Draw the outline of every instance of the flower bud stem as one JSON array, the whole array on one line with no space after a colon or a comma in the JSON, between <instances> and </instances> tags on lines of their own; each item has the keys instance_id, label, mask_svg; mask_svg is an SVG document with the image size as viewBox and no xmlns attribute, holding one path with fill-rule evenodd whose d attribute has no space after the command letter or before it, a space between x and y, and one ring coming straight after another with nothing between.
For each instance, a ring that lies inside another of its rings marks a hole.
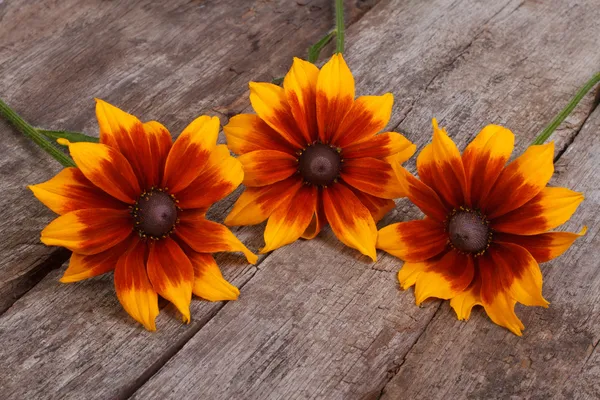
<instances>
[{"instance_id":1,"label":"flower bud stem","mask_svg":"<svg viewBox=\"0 0 600 400\"><path fill-rule=\"evenodd\" d=\"M335 0L335 6L336 28L336 53L343 53L344 51L344 7L343 0Z\"/></svg>"}]
</instances>

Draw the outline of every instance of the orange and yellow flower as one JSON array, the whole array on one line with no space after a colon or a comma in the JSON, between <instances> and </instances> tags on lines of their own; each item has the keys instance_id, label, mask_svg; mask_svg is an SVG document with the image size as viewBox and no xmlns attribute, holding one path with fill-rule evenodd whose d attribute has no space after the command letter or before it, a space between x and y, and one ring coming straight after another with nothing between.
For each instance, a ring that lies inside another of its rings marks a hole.
<instances>
[{"instance_id":1,"label":"orange and yellow flower","mask_svg":"<svg viewBox=\"0 0 600 400\"><path fill-rule=\"evenodd\" d=\"M362 96L355 99L354 79L341 54L336 54L320 70L313 64L296 58L281 87L268 83L250 83L250 101L256 114L243 114L233 117L224 128L229 148L239 155L245 174L243 182L247 187L224 222L229 225L252 225L268 220L264 234L265 245L260 252L265 253L295 241L299 238L313 239L327 223L341 241L375 260L377 231L375 223L394 207L392 199L406 195L398 181L391 164L405 162L417 148L400 134L393 132L378 133L388 124L394 97L389 93L379 96Z\"/></svg>"},{"instance_id":2,"label":"orange and yellow flower","mask_svg":"<svg viewBox=\"0 0 600 400\"><path fill-rule=\"evenodd\" d=\"M78 168L66 168L49 181L30 187L36 197L59 216L41 232L41 241L47 245L62 246L74 252L61 282L75 282L114 270L114 279L117 296L126 311L149 330L156 330L155 319L158 314L158 294L173 303L182 314L184 322L189 322L192 293L211 301L235 300L240 291L224 279L211 253L225 251L241 251L252 264L258 259L225 226L204 219L207 209L214 203L232 192L243 180L242 164L231 156L226 146L216 144L219 127L219 118L203 116L193 121L172 144L170 132L156 121L142 123L135 117L103 101L97 100L96 112L100 128L100 143L68 143L70 152Z\"/></svg>"},{"instance_id":3,"label":"orange and yellow flower","mask_svg":"<svg viewBox=\"0 0 600 400\"><path fill-rule=\"evenodd\" d=\"M493 322L519 335L524 327L514 311L516 301L528 306L548 307L548 303L542 295L542 276L538 263L550 260L565 252L576 238L585 233L585 228L578 234L566 232L548 232L567 221L584 198L582 194L564 188L546 187L554 171L553 159L554 143L530 147L519 157L505 166L514 148L514 135L507 129L494 125L486 126L467 147L462 155L443 129L439 129L434 118L432 143L426 146L418 156L417 167L420 180L414 177L399 165L396 169L410 200L425 213L425 219L393 224L380 230L377 247L406 261L398 275L401 286L405 289L414 285L417 305L429 297L448 299L459 320L468 319L473 306L481 304Z\"/></svg>"}]
</instances>

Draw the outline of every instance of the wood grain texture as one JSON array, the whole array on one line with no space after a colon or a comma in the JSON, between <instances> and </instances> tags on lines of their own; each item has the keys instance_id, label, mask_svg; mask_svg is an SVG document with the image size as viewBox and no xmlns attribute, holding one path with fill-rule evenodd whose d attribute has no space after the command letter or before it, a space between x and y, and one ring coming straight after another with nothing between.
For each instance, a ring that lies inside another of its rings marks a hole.
<instances>
[{"instance_id":1,"label":"wood grain texture","mask_svg":"<svg viewBox=\"0 0 600 400\"><path fill-rule=\"evenodd\" d=\"M260 265L258 273L244 286L242 302L228 304L133 396L140 399L192 397L217 399L240 398L296 399L301 398L346 399L376 399L389 378L401 367L408 352L433 316L444 315L444 323L437 324L432 345L442 344L449 328L458 324L452 311L438 301L428 302L422 309L414 306L413 292L399 292L395 274L401 262L384 254L374 266L339 243L328 230L315 241L297 243L274 253ZM490 3L466 2L402 2L381 3L348 32L348 59L355 74L359 94L392 92L396 95L395 113L391 123L421 146L430 141L430 118L437 115L461 148L487 123L502 123L517 132L517 151L521 151L600 65L600 58L592 41L577 39L583 32L600 32L591 11L593 1L558 4L507 2L490 9ZM458 353L474 342L482 344L473 358L486 357L489 352L504 350L483 344L489 335L513 338L509 332L483 320L463 338ZM418 387L430 386L427 396L444 398L445 388L433 379L448 367L439 361L440 355L430 353L427 360L432 380ZM591 96L562 129L562 146L575 136L590 113ZM396 210L383 223L412 219L418 214L402 200ZM582 28L561 29L561 40L554 30L584 20ZM538 323L531 311L523 317L527 327ZM408 398L400 385L388 398ZM479 367L473 362L468 373L475 373ZM582 251L583 241L572 251ZM422 336L420 342L429 343L430 338ZM554 46L559 42L562 48L559 53ZM541 318L552 318L540 312ZM495 395L488 391L483 397Z\"/></svg>"},{"instance_id":2,"label":"wood grain texture","mask_svg":"<svg viewBox=\"0 0 600 400\"><path fill-rule=\"evenodd\" d=\"M394 276L401 262L383 254L375 265L340 244L328 228L315 241L299 242L271 254L259 267L242 267L241 259L233 255L219 259L227 275L243 286L240 300L226 305L192 302L192 324L182 327L169 306L158 318L159 333L149 334L134 324L118 306L109 276L74 285L58 284L59 271L52 272L0 317L0 393L2 398L124 398L143 385L134 398L251 398L355 398L374 399L402 364L405 357L440 308L440 302L430 302L418 309L410 292L399 292ZM599 65L595 42L588 35L594 33L592 1L571 1L552 7L538 2L418 1L382 1L348 30L348 60L356 76L358 94L395 93L396 103L390 126L397 126L421 147L430 139L430 116L439 116L461 147L488 122L503 122L517 133L521 150ZM173 122L172 131L178 132L194 115L209 109L224 116L248 107L246 80L266 80L282 74L289 65L299 35L303 40L317 25L299 23L284 39L271 20L256 30L272 38L271 47L239 58L239 66L252 66L234 78L241 82L220 87L213 103L197 92L205 80L218 81L221 70L208 63L221 63L222 54L207 53L189 43L194 35L180 32L186 52L178 52L178 38L169 28L176 27L179 16L190 25L194 18L176 13L170 23L156 23L162 33L155 33L149 26L130 18L155 7L167 10L174 5L151 5L119 11L110 2L105 11L114 19L96 20L96 14L73 9L75 27L87 27L88 35L115 30L127 38L119 46L123 52L104 56L101 37L95 52L82 43L77 51L107 58L108 70L99 78L84 68L81 77L70 70L52 87L62 105L56 108L70 128L95 130L92 114L74 115L80 97L61 91L61 84L74 86L90 96L99 94L141 116ZM566 144L575 135L590 111L582 106L564 130ZM384 223L414 218L417 211L403 200ZM185 3L205 6L194 20L212 21L223 2ZM241 46L247 42L211 24L224 39L217 49ZM260 242L259 227L237 232L255 249ZM485 327L474 331L475 340L491 333L506 336L505 331L487 321ZM38 122L47 126L52 118L41 101L37 107L47 120ZM451 317L442 332L457 324L449 309L439 310ZM224 28L237 31L245 13ZM55 57L70 51L70 47L58 42ZM53 26L47 25L49 40L57 40ZM221 218L228 206L216 208L214 215ZM255 2L262 7L275 7L271 2ZM555 53L556 43L564 45L563 52ZM280 2L279 7L286 9L294 2ZM538 321L524 320L528 328ZM128 67L142 70L132 75ZM532 61L517 62L527 55ZM154 51L154 58L141 53ZM19 107L28 110L24 99ZM15 33L21 40L28 35Z\"/></svg>"},{"instance_id":3,"label":"wood grain texture","mask_svg":"<svg viewBox=\"0 0 600 400\"><path fill-rule=\"evenodd\" d=\"M48 1L8 1L0 4L0 96L30 123L50 129L71 129L97 135L93 97L103 98L145 120L158 119L176 135L199 114L218 115L225 124L228 117L247 107L247 84L250 79L269 80L282 75L291 63L291 57L304 55L308 47L332 27L333 13L329 0L316 0L300 2L278 1L181 1L159 2L146 0L122 2L90 0ZM39 242L39 232L54 216L32 196L26 185L48 180L61 166L1 120L3 142L0 148L0 205L3 217L0 224L0 314L51 269L60 266L68 254L46 247ZM347 12L351 21L355 21L376 2L374 0L347 4ZM261 243L255 231L244 238L258 238L251 246L256 249ZM233 199L212 215L221 218Z\"/></svg>"},{"instance_id":4,"label":"wood grain texture","mask_svg":"<svg viewBox=\"0 0 600 400\"><path fill-rule=\"evenodd\" d=\"M470 322L457 321L447 302L443 304L419 340L407 355L398 373L385 388L383 399L396 399L400 398L423 399L469 398L594 399L600 398L600 348L600 266L596 249L600 248L600 223L597 212L600 207L600 179L597 162L600 151L600 107L590 117L573 143L556 163L556 173L550 184L554 186L566 186L585 193L586 199L574 216L562 229L576 231L586 224L589 232L561 257L541 266L544 277L544 297L550 301L550 309L517 306L517 313L525 323L524 336L520 338L493 325L480 308L474 309Z\"/></svg>"}]
</instances>

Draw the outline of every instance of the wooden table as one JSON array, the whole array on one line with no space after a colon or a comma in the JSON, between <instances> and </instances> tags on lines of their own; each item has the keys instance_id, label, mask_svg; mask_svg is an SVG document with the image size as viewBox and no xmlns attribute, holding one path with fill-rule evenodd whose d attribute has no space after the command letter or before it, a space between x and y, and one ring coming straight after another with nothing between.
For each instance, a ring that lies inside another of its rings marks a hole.
<instances>
[{"instance_id":1,"label":"wooden table","mask_svg":"<svg viewBox=\"0 0 600 400\"><path fill-rule=\"evenodd\" d=\"M300 241L262 257L251 267L239 256L222 254L216 257L225 275L242 290L239 301L223 304L192 300L192 323L181 325L172 306L165 306L157 320L158 332L148 333L119 307L110 275L74 284L59 284L69 252L40 244L39 232L54 216L27 191L26 184L48 180L61 166L0 120L0 399L107 399L132 397L139 399L320 399L600 398L600 235L600 110L589 95L553 136L556 143L556 172L551 183L584 192L587 199L564 229L575 231L587 224L589 231L564 256L542 266L545 297L552 303L549 309L516 307L527 329L521 338L492 323L478 307L468 322L458 321L447 302L429 301L416 308L412 291L400 292L395 276L402 262L381 252L376 264L340 244L328 228L313 241ZM200 1L0 0L0 96L32 123L48 128L78 130L97 135L93 97L103 98L146 120L161 120L175 135L199 114L219 115L223 124L234 114L249 111L247 81L269 81L286 73L294 56L305 56L307 47L333 27L333 10L329 0ZM600 8L597 0L380 0L347 1L347 60L356 78L358 94L394 93L395 105L388 129L402 132L421 148L431 139L431 118L436 116L462 150L486 123L502 124L516 133L516 153L520 153L600 65ZM416 217L418 211L403 198L379 226ZM263 226L238 228L234 232L254 251L262 245ZM221 222L240 192L213 207L209 217Z\"/></svg>"}]
</instances>

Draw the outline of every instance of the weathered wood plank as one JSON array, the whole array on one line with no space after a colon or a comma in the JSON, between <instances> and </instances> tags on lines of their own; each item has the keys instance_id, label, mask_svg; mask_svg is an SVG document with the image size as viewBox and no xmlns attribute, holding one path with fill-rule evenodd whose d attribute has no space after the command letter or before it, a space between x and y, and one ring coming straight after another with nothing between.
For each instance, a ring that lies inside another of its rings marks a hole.
<instances>
[{"instance_id":1,"label":"weathered wood plank","mask_svg":"<svg viewBox=\"0 0 600 400\"><path fill-rule=\"evenodd\" d=\"M357 397L366 393L378 393L389 370L393 371L438 308L436 302L417 310L410 295L397 291L394 275L398 262L390 257L381 257L379 264L371 265L351 251L343 249L327 230L319 240L297 243L272 255L275 261L266 263L245 288L239 302L230 304L180 352L178 357L139 392L138 397L172 395L196 396L199 390L215 390L228 387L233 394L245 383L247 397L254 395L294 397ZM206 303L194 302L192 314L195 318L189 327L183 327L166 315L159 316L159 334L150 335L127 323L127 317L118 307L107 277L74 286L58 285L56 272L47 277L0 318L0 340L11 344L0 349L0 377L10 376L11 380L0 387L6 397L51 396L121 397L142 383L214 313ZM494 40L512 42L514 37L503 39L502 20L519 6L512 1L498 14L502 4L481 6L475 2L451 3L440 1L426 5L414 1L386 3L373 9L362 22L349 30L349 60L356 73L360 92L371 93L393 90L397 98L396 110L403 114L436 96L451 96L441 88L433 93L432 86L443 85L455 58L462 52L465 58L462 68L475 68L477 57L469 58L468 46L483 29L495 28ZM529 64L528 69L506 79L520 81L523 73L540 75L540 81L557 80L557 86L542 98L538 108L550 118L550 107L558 107L587 76L577 82L558 79L558 72ZM478 108L468 123L475 125L506 99L483 90L481 95L488 108ZM428 121L409 126L408 120L399 127L422 145L429 137ZM218 357L231 361L225 370L211 370L200 376L197 363L219 364ZM561 58L565 70L572 76L586 76L585 65L574 65ZM458 139L463 141L474 132L454 127ZM222 335L233 328L239 333L222 344ZM405 208L392 215L389 220L405 219ZM213 345L203 354L202 340L212 340ZM248 269L236 282L244 282L254 270ZM174 376L181 378L180 387L169 386ZM479 79L490 80L489 71L483 70ZM309 261L314 252L321 265ZM250 321L246 309L257 310ZM246 360L241 367L235 356ZM257 334L244 336L245 329ZM396 63L388 64L391 53ZM513 127L526 122L517 119ZM389 88L385 83L388 79L394 82ZM227 385L233 375L237 382ZM395 116L393 125L403 118ZM404 77L402 70L413 72ZM380 70L374 65L388 65ZM582 52L593 52L584 46ZM523 24L532 22L524 17Z\"/></svg>"},{"instance_id":2,"label":"weathered wood plank","mask_svg":"<svg viewBox=\"0 0 600 400\"><path fill-rule=\"evenodd\" d=\"M159 119L175 134L200 113L218 114L224 118L247 107L247 82L258 75L267 80L280 75L291 63L291 57L305 55L306 48L331 28L332 14L330 1L317 0L294 3L282 0L277 2L247 1L172 2L168 4L146 1L121 3L117 2L76 1L32 3L23 1L0 4L0 86L3 97L28 120L49 128L66 128L97 132L92 97L102 97L145 119ZM186 342L223 305L194 301L192 307L192 324L181 326L170 306L158 317L158 334L148 334L130 319L117 303L110 275L76 285L64 285L57 282L63 268L49 275L0 319L0 398L104 398L125 397L136 388ZM10 306L18 296L30 289L51 264L60 265L60 260L40 264L39 259L66 257L64 250L57 253L39 243L39 231L53 216L28 193L23 184L48 179L59 169L47 156L5 124L0 123L4 140L0 150L0 163L3 215L0 225L0 312ZM225 276L242 286L256 270L236 255L217 255ZM236 229L238 235L250 248L257 249L262 240L257 227ZM346 6L350 20L356 21L375 1ZM234 200L233 196L214 207L208 214L221 221ZM36 304L44 304L44 309L31 314ZM17 29L27 25L30 30Z\"/></svg>"},{"instance_id":3,"label":"weathered wood plank","mask_svg":"<svg viewBox=\"0 0 600 400\"><path fill-rule=\"evenodd\" d=\"M421 309L415 307L413 294L398 291L395 275L400 261L380 253L380 259L374 266L341 245L327 229L318 240L296 243L273 254L261 264L258 272L243 288L243 302L229 303L184 346L172 359L134 395L138 399L192 397L219 399L238 398L324 398L328 399L377 398L381 389L402 363L403 359L439 307L440 302L430 302ZM554 4L508 2L494 5L466 1L429 3L404 1L380 4L348 32L348 56L361 93L380 93L389 89L396 94L396 114L392 122L421 146L431 138L430 117L438 116L462 148L487 122L504 123L518 134L518 149L522 150L541 128L600 64L600 58L592 41L577 40L582 33L599 33L592 1ZM479 325L464 341L484 342L490 332L506 337L506 331L486 321L484 326ZM569 138L575 134L589 113L589 102L571 118L571 125L563 131ZM437 344L457 322L447 306L440 311L447 319L436 327ZM398 209L386 222L409 219L416 215L415 209L402 200ZM428 361L432 377L446 368L437 354L430 354ZM523 318L529 327L538 323L527 313ZM411 398L399 389L390 398ZM444 387L436 386L430 393L443 395ZM572 28L561 30L561 39L554 33L564 25ZM558 53L553 46L559 41L563 47ZM461 351L469 344L462 342Z\"/></svg>"},{"instance_id":4,"label":"weathered wood plank","mask_svg":"<svg viewBox=\"0 0 600 400\"><path fill-rule=\"evenodd\" d=\"M278 1L171 1L166 3L143 0L126 2L82 1L47 1L42 2L14 1L0 3L0 95L30 122L47 128L80 130L97 135L97 125L93 112L93 97L103 98L145 119L159 119L175 134L200 113L218 114L226 122L227 116L247 106L247 82L251 79L269 80L282 74L289 65L291 56L305 54L306 48L331 28L333 15L329 0L316 0L300 2ZM52 254L53 250L39 243L39 231L54 217L32 195L25 185L47 180L60 169L59 165L4 123L0 122L3 143L0 147L0 204L3 214L0 226L0 314L51 268L60 266L67 253ZM348 5L348 14L355 21L374 1Z\"/></svg>"},{"instance_id":5,"label":"weathered wood plank","mask_svg":"<svg viewBox=\"0 0 600 400\"><path fill-rule=\"evenodd\" d=\"M454 314L446 302L440 309L420 339L407 355L398 373L385 388L383 399L411 398L418 399L473 398L540 398L589 399L600 398L600 352L597 347L600 340L600 270L596 250L600 245L600 222L597 211L600 207L598 156L600 152L600 108L597 108L576 138L556 164L557 172L551 184L557 186L566 186L585 193L587 198L574 217L563 228L575 232L584 225L588 225L588 233L560 258L541 266L544 277L544 296L552 303L548 309L518 307L517 311L526 326L523 337L519 338L491 324L482 310L474 310L471 320L467 323L455 320Z\"/></svg>"}]
</instances>

